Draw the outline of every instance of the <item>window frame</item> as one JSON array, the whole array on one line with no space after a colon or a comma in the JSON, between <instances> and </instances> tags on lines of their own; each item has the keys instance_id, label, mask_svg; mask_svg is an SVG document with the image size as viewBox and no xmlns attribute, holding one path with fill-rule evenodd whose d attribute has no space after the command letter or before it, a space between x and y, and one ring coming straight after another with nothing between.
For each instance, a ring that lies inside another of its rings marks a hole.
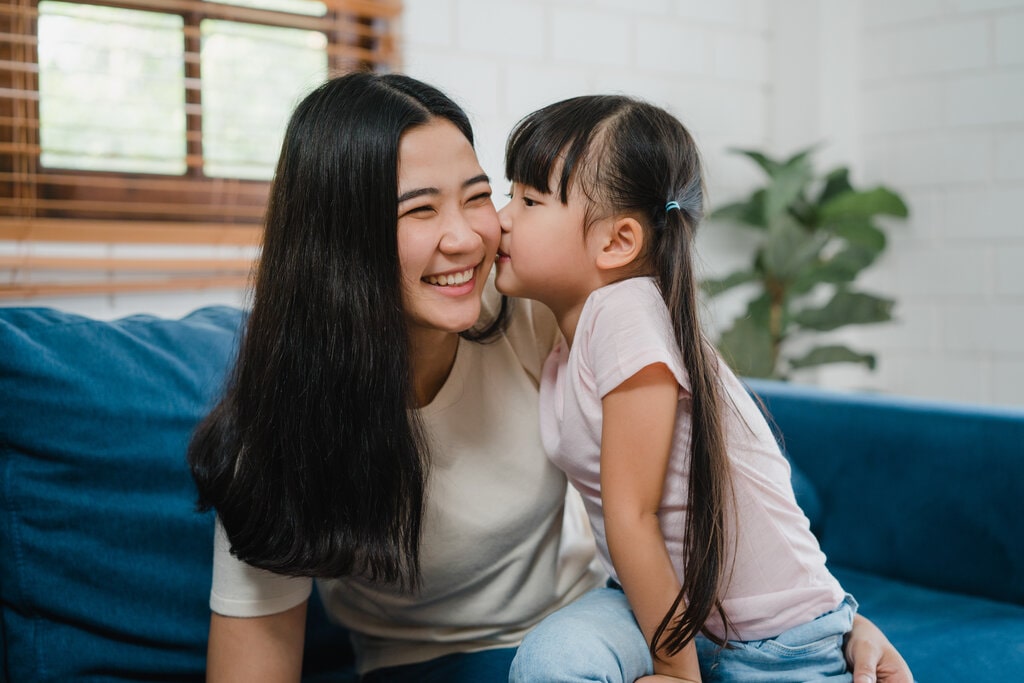
<instances>
[{"instance_id":1,"label":"window frame","mask_svg":"<svg viewBox=\"0 0 1024 683\"><path fill-rule=\"evenodd\" d=\"M322 17L251 8L201 0L61 0L73 3L174 14L183 18L185 49L186 168L184 175L86 170L43 167L40 161L39 118L38 0L10 0L9 10L0 10L0 219L42 219L132 222L169 222L252 225L261 223L269 188L269 181L205 176L203 170L200 44L200 23L205 19L224 19L254 24L322 31L327 38L328 74L363 69L388 70L398 63L394 19L402 11L398 0L323 0L328 12Z\"/></svg>"},{"instance_id":2,"label":"window frame","mask_svg":"<svg viewBox=\"0 0 1024 683\"><path fill-rule=\"evenodd\" d=\"M127 293L196 291L213 288L247 290L261 240L264 206L270 188L267 181L205 177L201 169L201 117L191 119L187 148L193 160L186 175L170 175L41 168L39 139L38 40L38 0L8 0L0 6L0 302L33 298ZM320 0L328 6L329 19L288 14L303 23L319 21L327 39L329 75L361 68L388 71L398 67L397 30L402 7L400 0ZM199 0L66 0L75 2L147 10L170 6L195 10ZM228 6L226 19L274 15L271 11ZM198 82L186 83L186 114L202 113L197 96L190 105L188 92L202 93ZM193 19L195 44L185 45L198 69L199 18ZM209 3L203 3L202 19L211 15ZM169 253L162 248L171 245L177 248Z\"/></svg>"}]
</instances>

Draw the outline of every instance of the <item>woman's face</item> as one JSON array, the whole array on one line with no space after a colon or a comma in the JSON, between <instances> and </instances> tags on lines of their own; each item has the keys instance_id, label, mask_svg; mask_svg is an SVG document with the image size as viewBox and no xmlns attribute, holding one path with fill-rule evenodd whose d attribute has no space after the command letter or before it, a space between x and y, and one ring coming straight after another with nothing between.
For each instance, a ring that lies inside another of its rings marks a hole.
<instances>
[{"instance_id":1,"label":"woman's face","mask_svg":"<svg viewBox=\"0 0 1024 683\"><path fill-rule=\"evenodd\" d=\"M399 149L398 187L399 192L397 237L402 276L403 301L412 332L430 330L457 333L473 327L479 317L482 291L494 260L500 233L497 215L491 199L491 186L468 139L450 122L436 117L428 123L408 130L401 138Z\"/></svg>"}]
</instances>

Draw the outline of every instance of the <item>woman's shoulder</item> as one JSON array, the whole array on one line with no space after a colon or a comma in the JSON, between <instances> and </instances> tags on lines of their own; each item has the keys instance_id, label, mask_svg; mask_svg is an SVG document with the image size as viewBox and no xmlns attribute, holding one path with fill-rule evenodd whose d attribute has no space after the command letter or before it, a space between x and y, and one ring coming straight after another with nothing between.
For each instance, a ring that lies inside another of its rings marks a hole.
<instances>
[{"instance_id":1,"label":"woman's shoulder","mask_svg":"<svg viewBox=\"0 0 1024 683\"><path fill-rule=\"evenodd\" d=\"M512 299L508 300L509 311L508 324L502 336L511 347L524 369L538 382L540 377L544 361L561 338L561 334L554 316L548 308L537 302L526 299ZM493 286L493 282L489 282L483 298L482 315L489 320L494 318L501 306L501 296Z\"/></svg>"}]
</instances>

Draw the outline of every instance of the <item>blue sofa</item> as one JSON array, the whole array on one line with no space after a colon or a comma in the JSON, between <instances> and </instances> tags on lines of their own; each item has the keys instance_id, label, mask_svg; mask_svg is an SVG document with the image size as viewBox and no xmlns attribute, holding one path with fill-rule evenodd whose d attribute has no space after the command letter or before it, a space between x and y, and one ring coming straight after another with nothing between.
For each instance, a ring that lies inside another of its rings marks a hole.
<instances>
[{"instance_id":1,"label":"blue sofa","mask_svg":"<svg viewBox=\"0 0 1024 683\"><path fill-rule=\"evenodd\" d=\"M0 683L66 683L70 681L202 681L204 677L212 559L213 515L195 512L195 491L184 457L193 426L211 406L223 383L236 347L243 312L229 307L210 307L175 321L139 315L104 323L49 309L0 309L0 650ZM320 604L314 601L309 612L304 681L356 681L346 632L328 622Z\"/></svg>"},{"instance_id":2,"label":"blue sofa","mask_svg":"<svg viewBox=\"0 0 1024 683\"><path fill-rule=\"evenodd\" d=\"M865 394L849 394L753 379L747 384L763 401L794 467L794 486L835 575L860 604L860 612L873 620L901 651L919 681L1024 681L1024 410L945 403Z\"/></svg>"},{"instance_id":3,"label":"blue sofa","mask_svg":"<svg viewBox=\"0 0 1024 683\"><path fill-rule=\"evenodd\" d=\"M222 388L244 313L234 308L210 306L177 321L137 315L108 323L50 309L0 307L0 683L88 681L202 681L205 661L213 518L194 510L194 489L183 457L191 431ZM878 397L844 395L760 381L751 385L763 397L784 436L801 499L840 579L904 653L920 681L1024 681L1024 411L973 408ZM330 623L315 600L309 613L304 681L354 681L352 654L344 630Z\"/></svg>"}]
</instances>

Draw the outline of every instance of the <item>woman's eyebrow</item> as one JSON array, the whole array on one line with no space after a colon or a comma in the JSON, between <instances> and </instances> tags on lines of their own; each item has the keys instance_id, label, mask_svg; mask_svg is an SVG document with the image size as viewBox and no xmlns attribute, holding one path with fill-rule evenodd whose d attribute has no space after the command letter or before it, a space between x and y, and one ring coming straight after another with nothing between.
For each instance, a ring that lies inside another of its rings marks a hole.
<instances>
[{"instance_id":1,"label":"woman's eyebrow","mask_svg":"<svg viewBox=\"0 0 1024 683\"><path fill-rule=\"evenodd\" d=\"M425 187L411 190L401 194L398 198L398 204L425 195L436 195L440 194L440 190L435 187ZM490 183L489 176L484 173L473 177L463 182L461 187L464 189L479 183Z\"/></svg>"},{"instance_id":2,"label":"woman's eyebrow","mask_svg":"<svg viewBox=\"0 0 1024 683\"><path fill-rule=\"evenodd\" d=\"M489 176L484 173L476 176L465 181L462 185L463 189L478 183L490 183Z\"/></svg>"},{"instance_id":3,"label":"woman's eyebrow","mask_svg":"<svg viewBox=\"0 0 1024 683\"><path fill-rule=\"evenodd\" d=\"M440 194L440 190L435 187L425 187L411 190L402 194L398 197L398 203L400 204L411 199L425 195L436 195Z\"/></svg>"}]
</instances>

